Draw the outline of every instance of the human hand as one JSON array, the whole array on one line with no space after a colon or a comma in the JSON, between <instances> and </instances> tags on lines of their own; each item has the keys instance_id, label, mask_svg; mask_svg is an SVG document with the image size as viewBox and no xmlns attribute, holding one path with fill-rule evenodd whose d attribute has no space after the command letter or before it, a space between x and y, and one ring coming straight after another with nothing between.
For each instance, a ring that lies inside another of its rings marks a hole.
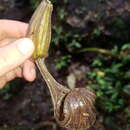
<instances>
[{"instance_id":1,"label":"human hand","mask_svg":"<svg viewBox=\"0 0 130 130\"><path fill-rule=\"evenodd\" d=\"M25 37L28 25L28 24L23 23L21 22L9 20L0 20L0 88L4 87L5 84L11 80L12 80L17 77L24 77L25 79L29 81L33 81L34 80L36 76L35 67L33 60L30 58L34 50L34 46L31 40L27 38L23 38Z\"/></svg>"}]
</instances>

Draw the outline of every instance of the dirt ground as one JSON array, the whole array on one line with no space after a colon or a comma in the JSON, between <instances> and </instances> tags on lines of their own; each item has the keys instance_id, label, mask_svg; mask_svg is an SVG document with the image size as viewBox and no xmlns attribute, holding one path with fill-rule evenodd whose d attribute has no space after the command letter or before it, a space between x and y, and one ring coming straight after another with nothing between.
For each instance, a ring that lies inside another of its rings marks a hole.
<instances>
[{"instance_id":1,"label":"dirt ground","mask_svg":"<svg viewBox=\"0 0 130 130\"><path fill-rule=\"evenodd\" d=\"M49 91L38 70L37 71L37 76L36 80L32 83L28 83L23 79L18 79L15 83L11 83L12 87L11 89L7 87L5 90L1 90L0 93L0 129L8 128L14 130L26 130L30 129L35 130L65 130L64 128L60 128L57 124L54 118L53 113L53 108ZM25 0L0 0L0 18L3 19L11 19L18 20L26 22L28 22L32 14L32 12L31 8L28 8L29 3ZM61 83L66 84L66 82L63 77L65 77L64 72L58 73L55 68L54 64L54 60L55 59L50 56L47 63L49 64L48 67L51 72L57 80ZM78 69L81 73L80 75L81 77L83 71L89 69L89 67L87 66L79 66L78 64L74 64L74 65L69 67L66 71L66 72L71 73L69 72L74 72ZM100 120L95 123L94 128L90 128L89 130L105 130L105 129L102 124L102 119L98 119ZM80 81L76 84L80 87L87 83L84 82L80 82ZM73 19L68 19L68 23L71 24L73 23ZM86 58L88 58L87 55Z\"/></svg>"}]
</instances>

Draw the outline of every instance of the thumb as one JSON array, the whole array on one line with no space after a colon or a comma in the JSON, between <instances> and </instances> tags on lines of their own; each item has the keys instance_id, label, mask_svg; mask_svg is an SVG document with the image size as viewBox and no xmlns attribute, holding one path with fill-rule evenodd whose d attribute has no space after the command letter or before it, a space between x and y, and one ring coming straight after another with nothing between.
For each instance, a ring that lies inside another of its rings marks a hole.
<instances>
[{"instance_id":1,"label":"thumb","mask_svg":"<svg viewBox=\"0 0 130 130\"><path fill-rule=\"evenodd\" d=\"M30 39L26 38L22 38L22 39L17 40L11 44L4 46L0 48L0 76L1 76L15 68L20 65L27 59L31 56L34 50L34 46L32 41Z\"/></svg>"}]
</instances>

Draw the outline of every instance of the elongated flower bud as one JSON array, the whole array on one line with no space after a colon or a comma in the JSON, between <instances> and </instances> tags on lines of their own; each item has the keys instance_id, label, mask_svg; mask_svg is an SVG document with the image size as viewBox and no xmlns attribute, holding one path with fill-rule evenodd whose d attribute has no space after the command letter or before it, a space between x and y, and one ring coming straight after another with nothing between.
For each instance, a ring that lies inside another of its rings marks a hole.
<instances>
[{"instance_id":1,"label":"elongated flower bud","mask_svg":"<svg viewBox=\"0 0 130 130\"><path fill-rule=\"evenodd\" d=\"M33 54L33 58L36 59L40 57L46 57L48 54L48 50L50 45L51 37L51 16L53 8L53 7L50 1L48 0L43 0L33 15L30 21L27 36L31 38L35 45L35 50Z\"/></svg>"}]
</instances>

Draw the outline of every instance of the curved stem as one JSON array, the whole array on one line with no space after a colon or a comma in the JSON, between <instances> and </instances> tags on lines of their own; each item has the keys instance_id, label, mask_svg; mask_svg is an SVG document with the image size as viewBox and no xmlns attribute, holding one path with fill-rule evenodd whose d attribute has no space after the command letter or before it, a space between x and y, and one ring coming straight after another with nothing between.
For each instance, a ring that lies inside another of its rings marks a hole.
<instances>
[{"instance_id":1,"label":"curved stem","mask_svg":"<svg viewBox=\"0 0 130 130\"><path fill-rule=\"evenodd\" d=\"M54 107L56 107L56 105L58 102L59 101L70 91L68 88L66 88L57 82L52 76L49 72L44 62L44 59L40 58L39 58L35 61L41 73L41 74L46 82L51 94L52 99Z\"/></svg>"}]
</instances>

